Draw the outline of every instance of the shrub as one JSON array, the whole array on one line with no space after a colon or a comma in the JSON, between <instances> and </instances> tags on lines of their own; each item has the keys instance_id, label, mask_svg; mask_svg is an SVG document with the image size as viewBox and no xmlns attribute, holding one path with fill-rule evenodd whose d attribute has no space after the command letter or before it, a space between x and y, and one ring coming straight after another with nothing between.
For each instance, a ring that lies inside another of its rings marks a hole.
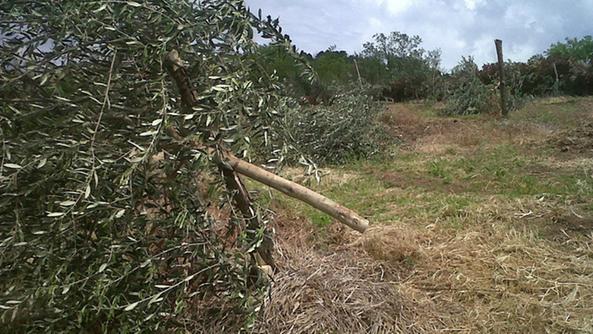
<instances>
[{"instance_id":1,"label":"shrub","mask_svg":"<svg viewBox=\"0 0 593 334\"><path fill-rule=\"evenodd\" d=\"M494 94L493 90L482 82L478 75L478 68L471 56L467 58L463 57L460 63L453 69L452 74L449 80L449 91L446 100L446 106L444 113L448 115L465 115L476 114L488 111L492 109L494 98Z\"/></svg>"},{"instance_id":2,"label":"shrub","mask_svg":"<svg viewBox=\"0 0 593 334\"><path fill-rule=\"evenodd\" d=\"M498 64L485 64L480 71L471 57L467 58L463 58L459 65L453 69L452 74L447 81L451 88L448 93L447 102L447 107L444 114L455 115L465 115L482 113L495 111L499 106L499 81ZM526 73L527 65L522 63L505 62L505 74L507 110L511 111L520 108L524 101L526 95L524 91L525 84L529 77Z\"/></svg>"},{"instance_id":3,"label":"shrub","mask_svg":"<svg viewBox=\"0 0 593 334\"><path fill-rule=\"evenodd\" d=\"M228 148L236 154L248 154L251 140L272 134L281 118L277 115L278 83L258 73L261 66L255 56L254 28L267 36L282 36L273 21L251 15L241 0L144 2L127 1L115 2L59 1L42 0L33 2L2 2L0 8L0 129L1 146L0 173L0 327L4 333L31 332L170 332L181 327L188 331L200 325L214 325L216 318L236 318L235 327L248 326L269 284L258 277L252 253L262 239L263 230L249 231L243 227L243 218L230 210L229 223L239 229L232 245L226 243L210 209L231 203L211 152ZM171 49L180 51L201 102L197 108L182 108L178 93L162 61ZM198 172L212 181L215 206L200 197L205 183L197 181ZM200 151L186 144L198 140L212 150ZM174 128L188 141L179 142L168 130Z\"/></svg>"},{"instance_id":4,"label":"shrub","mask_svg":"<svg viewBox=\"0 0 593 334\"><path fill-rule=\"evenodd\" d=\"M381 110L382 104L375 101L364 92L358 91L335 95L330 104L324 104L316 106L294 106L285 113L285 123L287 127L286 131L290 136L294 145L301 154L319 163L340 163L351 158L368 157L378 152L384 137L382 127L377 121L377 116Z\"/></svg>"}]
</instances>

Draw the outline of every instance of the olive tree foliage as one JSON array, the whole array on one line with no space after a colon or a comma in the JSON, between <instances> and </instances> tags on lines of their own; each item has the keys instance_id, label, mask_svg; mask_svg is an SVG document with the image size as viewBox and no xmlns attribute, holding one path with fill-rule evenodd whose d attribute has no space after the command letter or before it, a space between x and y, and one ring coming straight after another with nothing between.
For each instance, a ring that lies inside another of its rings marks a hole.
<instances>
[{"instance_id":1,"label":"olive tree foliage","mask_svg":"<svg viewBox=\"0 0 593 334\"><path fill-rule=\"evenodd\" d=\"M216 151L228 149L238 156L249 158L252 139L272 147L282 148L282 134L275 132L283 103L275 77L263 71L255 55L254 30L276 43L288 46L291 40L282 34L277 21L252 14L240 0L184 1L42 1L4 1L0 6L0 245L0 327L8 331L39 332L111 332L166 331L172 327L190 329L210 320L200 305L208 304L209 317L239 317L247 327L253 315L268 284L255 274L251 253L261 241L263 230L245 231L241 217L232 210L230 222L240 231L232 244L224 240L209 208L217 205L228 206L231 196L224 188L213 160ZM173 49L179 52L198 92L200 103L192 108L182 108L179 93L166 71L164 57ZM203 175L219 199L213 203L203 195L204 182L197 182L197 174ZM205 149L195 148L189 142L201 142ZM173 128L183 139L170 135Z\"/></svg>"},{"instance_id":2,"label":"olive tree foliage","mask_svg":"<svg viewBox=\"0 0 593 334\"><path fill-rule=\"evenodd\" d=\"M343 163L351 159L368 158L379 152L388 140L385 130L380 123L378 117L383 109L383 104L374 100L368 93L368 87L362 88L344 89L333 97L331 104L322 104L315 106L292 106L288 105L283 113L284 117L284 132L292 138L292 142L296 149L286 157L294 161L298 160L310 164L336 164ZM306 156L310 161L303 160Z\"/></svg>"},{"instance_id":3,"label":"olive tree foliage","mask_svg":"<svg viewBox=\"0 0 593 334\"><path fill-rule=\"evenodd\" d=\"M495 94L493 89L481 81L478 75L478 67L474 61L473 57L463 57L459 64L453 68L448 84L448 93L446 99L446 108L444 111L445 114L454 115L467 115L480 113L490 111Z\"/></svg>"}]
</instances>

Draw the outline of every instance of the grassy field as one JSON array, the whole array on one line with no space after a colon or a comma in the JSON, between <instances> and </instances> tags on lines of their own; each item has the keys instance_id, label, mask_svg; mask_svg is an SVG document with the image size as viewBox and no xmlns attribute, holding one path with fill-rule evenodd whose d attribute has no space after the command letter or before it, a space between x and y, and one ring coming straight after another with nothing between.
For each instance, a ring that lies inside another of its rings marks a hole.
<instances>
[{"instance_id":1,"label":"grassy field","mask_svg":"<svg viewBox=\"0 0 593 334\"><path fill-rule=\"evenodd\" d=\"M552 98L530 102L504 122L490 115L448 119L438 116L438 106L417 103L390 105L380 119L400 142L384 154L367 161L354 161L347 165L327 168L320 184L297 177L297 171L287 169L286 174L368 217L372 223L370 231L362 236L339 226L327 216L284 196L260 188L260 201L270 202L276 212L281 272L275 278L276 292L266 309L268 329L296 333L320 332L485 333L593 333L593 99Z\"/></svg>"}]
</instances>

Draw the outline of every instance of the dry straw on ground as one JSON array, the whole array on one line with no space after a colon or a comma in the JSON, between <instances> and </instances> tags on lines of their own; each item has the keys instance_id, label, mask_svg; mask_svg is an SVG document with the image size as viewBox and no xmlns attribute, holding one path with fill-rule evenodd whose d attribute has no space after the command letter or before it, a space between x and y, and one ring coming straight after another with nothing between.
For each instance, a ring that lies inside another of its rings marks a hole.
<instances>
[{"instance_id":1,"label":"dry straw on ground","mask_svg":"<svg viewBox=\"0 0 593 334\"><path fill-rule=\"evenodd\" d=\"M311 241L308 236L313 234L307 223L292 220L279 227L279 249L282 254L280 273L274 277L273 292L257 327L257 332L266 333L430 333L438 331L440 324L436 318L431 318L432 311L430 305L423 305L401 294L398 282L400 273L386 262L376 260L351 245L344 247L327 246L333 249L319 249L321 245ZM392 250L396 252L402 251L400 258L414 254L413 246L409 246ZM364 247L365 241L361 241Z\"/></svg>"}]
</instances>

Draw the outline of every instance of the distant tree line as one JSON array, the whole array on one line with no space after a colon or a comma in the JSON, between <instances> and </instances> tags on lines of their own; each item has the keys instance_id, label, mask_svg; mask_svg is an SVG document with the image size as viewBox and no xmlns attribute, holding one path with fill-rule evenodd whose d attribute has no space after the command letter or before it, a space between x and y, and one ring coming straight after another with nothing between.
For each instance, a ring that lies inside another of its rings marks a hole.
<instances>
[{"instance_id":1,"label":"distant tree line","mask_svg":"<svg viewBox=\"0 0 593 334\"><path fill-rule=\"evenodd\" d=\"M520 74L523 79L521 90L523 94L535 96L564 94L569 95L593 95L593 36L586 36L580 39L574 38L553 44L544 54L535 55L526 62L519 62L509 63L507 67L508 71ZM487 84L496 80L496 64L485 64L479 74L481 80Z\"/></svg>"},{"instance_id":2,"label":"distant tree line","mask_svg":"<svg viewBox=\"0 0 593 334\"><path fill-rule=\"evenodd\" d=\"M299 75L300 71L294 60L285 49L275 46L261 46L259 53L265 60L266 68L270 73L275 72L283 80L291 94L307 99L311 102L316 103L331 100L331 96L342 87L355 85L362 81L376 97L398 101L421 99L443 100L451 97L459 85L461 69L472 70L481 83L487 86L498 84L496 63L485 64L480 68L476 65L471 57L462 59L457 67L446 73L441 66L441 51L423 49L421 36L412 36L399 32L387 34L375 34L371 41L364 43L362 52L352 55L333 46L315 55L302 53L318 74L318 80L311 81ZM576 38L553 44L544 54L535 55L526 62L508 62L506 67L509 74L507 83L514 96L540 96L561 94L570 95L593 95L593 37L587 36L580 39Z\"/></svg>"}]
</instances>

